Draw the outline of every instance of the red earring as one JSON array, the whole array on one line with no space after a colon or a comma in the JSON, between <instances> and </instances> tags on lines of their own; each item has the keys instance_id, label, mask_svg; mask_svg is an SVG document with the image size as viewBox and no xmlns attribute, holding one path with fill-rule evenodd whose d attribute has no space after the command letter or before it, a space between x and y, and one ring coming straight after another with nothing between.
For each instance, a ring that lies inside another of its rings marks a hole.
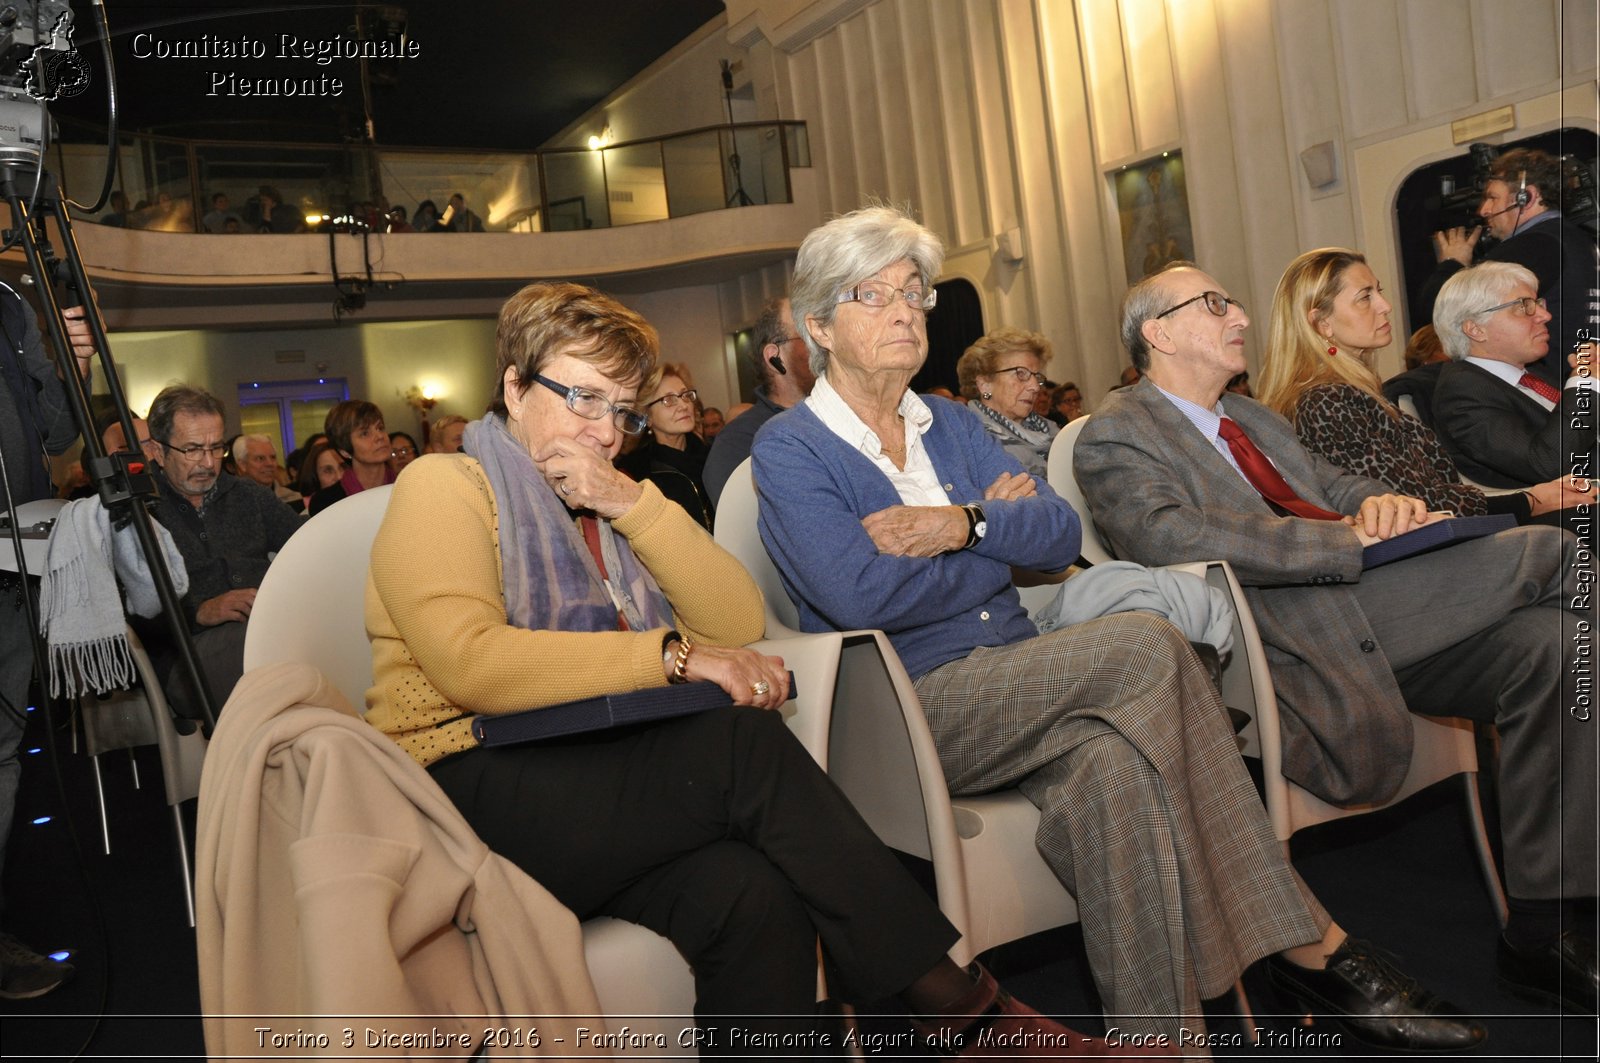
<instances>
[{"instance_id":1,"label":"red earring","mask_svg":"<svg viewBox=\"0 0 1600 1063\"><path fill-rule=\"evenodd\" d=\"M1331 344L1327 349L1327 354L1331 357L1336 356L1338 352L1337 347Z\"/></svg>"}]
</instances>

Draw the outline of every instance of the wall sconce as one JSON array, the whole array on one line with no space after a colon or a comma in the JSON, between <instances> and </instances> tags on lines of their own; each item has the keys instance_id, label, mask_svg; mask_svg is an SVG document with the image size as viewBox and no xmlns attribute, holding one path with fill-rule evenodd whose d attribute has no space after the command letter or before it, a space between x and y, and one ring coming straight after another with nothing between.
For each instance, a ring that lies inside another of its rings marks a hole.
<instances>
[{"instance_id":1,"label":"wall sconce","mask_svg":"<svg viewBox=\"0 0 1600 1063\"><path fill-rule=\"evenodd\" d=\"M430 383L425 385L414 385L409 388L404 397L408 405L415 409L425 422L429 413L437 404L439 400L436 387Z\"/></svg>"},{"instance_id":2,"label":"wall sconce","mask_svg":"<svg viewBox=\"0 0 1600 1063\"><path fill-rule=\"evenodd\" d=\"M590 151L598 151L610 145L614 139L610 126L606 124L599 135L591 135L586 142Z\"/></svg>"}]
</instances>

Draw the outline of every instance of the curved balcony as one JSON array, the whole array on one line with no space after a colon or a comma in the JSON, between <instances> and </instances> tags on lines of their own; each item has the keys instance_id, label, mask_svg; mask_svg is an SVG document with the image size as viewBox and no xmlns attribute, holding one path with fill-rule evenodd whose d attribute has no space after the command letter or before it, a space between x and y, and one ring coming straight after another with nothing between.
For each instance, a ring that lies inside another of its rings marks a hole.
<instances>
[{"instance_id":1,"label":"curved balcony","mask_svg":"<svg viewBox=\"0 0 1600 1063\"><path fill-rule=\"evenodd\" d=\"M216 326L218 302L226 302L233 327L329 321L331 303L343 299L367 321L492 314L509 291L533 278L585 279L614 291L653 290L728 280L790 256L819 217L803 123L783 122L695 130L655 140L528 154L241 144L137 137L123 143L120 183L134 205L124 217L77 220L80 248L113 329ZM482 220L483 232L387 232L352 219L365 217L378 224L387 202L413 208L424 198L443 203L456 191ZM77 143L52 148L52 164L80 201L97 191L103 148ZM298 233L261 233L255 193L269 185L294 209ZM211 195L225 193L240 233L203 232ZM736 148L742 166L736 176L730 161Z\"/></svg>"}]
</instances>

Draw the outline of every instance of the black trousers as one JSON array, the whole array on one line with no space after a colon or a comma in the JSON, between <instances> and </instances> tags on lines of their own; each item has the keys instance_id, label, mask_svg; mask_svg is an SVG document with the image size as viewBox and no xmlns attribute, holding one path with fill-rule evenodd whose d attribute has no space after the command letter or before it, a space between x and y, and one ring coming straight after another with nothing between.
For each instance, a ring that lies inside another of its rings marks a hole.
<instances>
[{"instance_id":1,"label":"black trousers","mask_svg":"<svg viewBox=\"0 0 1600 1063\"><path fill-rule=\"evenodd\" d=\"M731 707L654 724L513 747L471 750L436 763L429 771L489 847L522 867L582 919L605 914L647 926L673 941L695 971L698 1016L704 1024L716 1016L809 1016L814 1012L818 937L837 977L842 1000L876 1002L903 990L942 959L959 935L773 712Z\"/></svg>"}]
</instances>

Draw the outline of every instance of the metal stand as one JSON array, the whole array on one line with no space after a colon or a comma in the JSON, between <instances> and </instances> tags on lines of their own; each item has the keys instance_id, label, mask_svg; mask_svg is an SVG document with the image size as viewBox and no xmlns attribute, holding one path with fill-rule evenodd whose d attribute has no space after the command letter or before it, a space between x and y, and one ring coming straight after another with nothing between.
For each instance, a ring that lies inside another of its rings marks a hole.
<instances>
[{"instance_id":1,"label":"metal stand","mask_svg":"<svg viewBox=\"0 0 1600 1063\"><path fill-rule=\"evenodd\" d=\"M67 335L63 307L81 303L98 358L127 441L138 440L133 419L114 366L102 320L78 250L70 219L54 175L38 169L38 157L25 151L0 153L0 195L9 205L14 228L3 233L7 245L14 241L23 248L84 446L84 469L118 528L131 522L147 562L182 665L191 678L208 731L216 722L215 699L199 664L147 506L157 497L155 483L141 454L120 453L108 456L94 426L87 381L79 374ZM47 226L53 217L64 257L58 258L52 247ZM36 621L32 624L38 662L48 658ZM25 580L21 581L29 615L37 619L37 607ZM52 282L64 283L71 301L59 300ZM36 210L30 212L29 201L37 181Z\"/></svg>"},{"instance_id":2,"label":"metal stand","mask_svg":"<svg viewBox=\"0 0 1600 1063\"><path fill-rule=\"evenodd\" d=\"M730 151L729 162L736 186L726 203L727 207L756 205L747 193L742 183L741 160L737 147L731 102L733 79L729 62L725 58L721 63L721 76L728 118Z\"/></svg>"}]
</instances>

